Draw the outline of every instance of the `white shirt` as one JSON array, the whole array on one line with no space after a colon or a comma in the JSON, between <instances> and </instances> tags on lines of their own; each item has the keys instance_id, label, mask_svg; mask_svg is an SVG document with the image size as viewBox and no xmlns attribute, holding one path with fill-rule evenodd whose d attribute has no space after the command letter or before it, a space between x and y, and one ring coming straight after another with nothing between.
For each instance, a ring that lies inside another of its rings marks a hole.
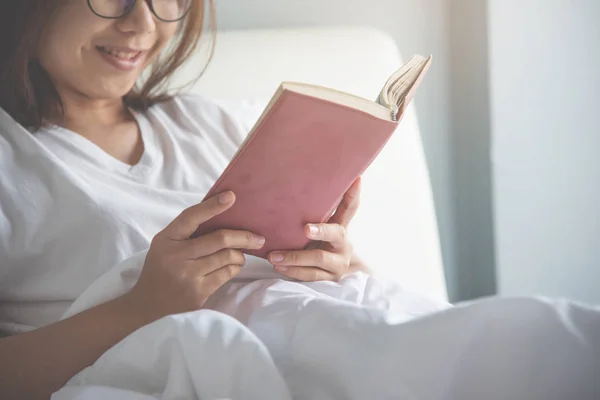
<instances>
[{"instance_id":1,"label":"white shirt","mask_svg":"<svg viewBox=\"0 0 600 400\"><path fill-rule=\"evenodd\" d=\"M165 227L184 209L199 202L217 179L245 137L250 127L232 116L222 105L199 96L185 95L152 107L145 113L135 113L144 143L144 152L138 163L131 166L116 159L79 134L59 127L46 127L33 134L15 122L0 108L0 269L0 335L26 331L57 321L68 307L95 279L130 256L147 249L153 236ZM267 268L268 262L254 258L256 264Z\"/></svg>"}]
</instances>

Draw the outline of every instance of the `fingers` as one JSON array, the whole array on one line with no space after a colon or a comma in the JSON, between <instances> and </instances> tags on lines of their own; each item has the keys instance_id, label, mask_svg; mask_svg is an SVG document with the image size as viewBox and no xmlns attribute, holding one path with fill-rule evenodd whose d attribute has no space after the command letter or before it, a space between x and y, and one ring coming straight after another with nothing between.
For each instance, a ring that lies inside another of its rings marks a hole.
<instances>
[{"instance_id":1,"label":"fingers","mask_svg":"<svg viewBox=\"0 0 600 400\"><path fill-rule=\"evenodd\" d=\"M312 249L310 250L305 250L281 252L273 252L268 255L269 260L278 270L285 271L280 267L313 267L317 267L327 272L337 275L342 274L347 268L347 263L343 255L330 252L320 249Z\"/></svg>"},{"instance_id":2,"label":"fingers","mask_svg":"<svg viewBox=\"0 0 600 400\"><path fill-rule=\"evenodd\" d=\"M227 248L238 249L259 249L264 246L265 238L247 231L229 230L222 229L200 237L180 242L181 250L181 256L185 259L197 259Z\"/></svg>"},{"instance_id":3,"label":"fingers","mask_svg":"<svg viewBox=\"0 0 600 400\"><path fill-rule=\"evenodd\" d=\"M238 265L227 265L213 272L205 277L206 281L215 286L214 289L217 289L230 280L236 277L241 271L242 267Z\"/></svg>"},{"instance_id":4,"label":"fingers","mask_svg":"<svg viewBox=\"0 0 600 400\"><path fill-rule=\"evenodd\" d=\"M235 196L231 190L212 197L198 204L186 209L165 228L162 233L163 233L173 240L186 240L196 231L199 225L207 221L217 215L225 211L233 205L235 201Z\"/></svg>"},{"instance_id":5,"label":"fingers","mask_svg":"<svg viewBox=\"0 0 600 400\"><path fill-rule=\"evenodd\" d=\"M211 295L226 283L237 276L241 271L242 267L238 265L227 265L220 268L205 276L199 277L197 283L200 292L207 293L207 297Z\"/></svg>"},{"instance_id":6,"label":"fingers","mask_svg":"<svg viewBox=\"0 0 600 400\"><path fill-rule=\"evenodd\" d=\"M275 269L280 273L285 276L289 278L294 279L305 282L326 281L335 281L339 280L340 276L324 270L320 268L295 266L290 267L286 266L276 266Z\"/></svg>"},{"instance_id":7,"label":"fingers","mask_svg":"<svg viewBox=\"0 0 600 400\"><path fill-rule=\"evenodd\" d=\"M345 194L342 200L338 206L334 215L330 218L329 222L339 224L347 228L352 219L355 215L358 209L360 200L361 179L359 176Z\"/></svg>"},{"instance_id":8,"label":"fingers","mask_svg":"<svg viewBox=\"0 0 600 400\"><path fill-rule=\"evenodd\" d=\"M238 275L245 263L245 257L241 251L232 249L224 249L201 259L188 261L185 267L182 277L184 281L183 288L187 285L191 284L194 288L192 297L193 301L193 305L192 309L198 309L207 301L210 296L224 284Z\"/></svg>"},{"instance_id":9,"label":"fingers","mask_svg":"<svg viewBox=\"0 0 600 400\"><path fill-rule=\"evenodd\" d=\"M191 268L195 268L198 274L206 276L228 265L232 265L243 266L246 261L244 254L240 250L230 249L224 249L197 260L191 260L187 263Z\"/></svg>"},{"instance_id":10,"label":"fingers","mask_svg":"<svg viewBox=\"0 0 600 400\"><path fill-rule=\"evenodd\" d=\"M346 228L339 224L307 224L305 227L305 233L307 237L314 241L321 241L330 243L334 249L343 249L347 244L347 235Z\"/></svg>"}]
</instances>

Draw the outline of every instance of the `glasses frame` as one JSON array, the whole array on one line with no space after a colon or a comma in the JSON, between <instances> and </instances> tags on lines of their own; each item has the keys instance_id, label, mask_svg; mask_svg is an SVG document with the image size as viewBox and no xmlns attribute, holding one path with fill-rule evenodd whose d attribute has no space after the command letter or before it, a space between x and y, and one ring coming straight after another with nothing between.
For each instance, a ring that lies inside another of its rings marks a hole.
<instances>
[{"instance_id":1,"label":"glasses frame","mask_svg":"<svg viewBox=\"0 0 600 400\"><path fill-rule=\"evenodd\" d=\"M184 19L193 7L193 1L190 2L190 6L186 11L180 18L172 20L162 19L156 12L154 6L154 0L141 0L147 3L153 15L159 20L167 23L178 22ZM138 0L134 0L133 6L127 11L123 15L114 17L109 17L99 14L94 8L92 4L92 0L87 0L87 3L90 10L97 16L104 19L114 20L122 18L126 16L131 13L134 9L136 5Z\"/></svg>"}]
</instances>

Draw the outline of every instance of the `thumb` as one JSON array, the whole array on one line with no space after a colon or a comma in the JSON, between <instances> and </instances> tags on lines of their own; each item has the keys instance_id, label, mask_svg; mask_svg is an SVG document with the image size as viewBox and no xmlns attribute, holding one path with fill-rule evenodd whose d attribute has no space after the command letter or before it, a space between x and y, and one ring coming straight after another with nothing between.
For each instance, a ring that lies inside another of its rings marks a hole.
<instances>
[{"instance_id":1,"label":"thumb","mask_svg":"<svg viewBox=\"0 0 600 400\"><path fill-rule=\"evenodd\" d=\"M352 219L355 215L359 207L361 184L362 178L358 177L349 188L344 195L333 216L330 218L329 223L337 223L347 228Z\"/></svg>"},{"instance_id":2,"label":"thumb","mask_svg":"<svg viewBox=\"0 0 600 400\"><path fill-rule=\"evenodd\" d=\"M231 207L235 201L235 197L234 193L230 191L226 191L210 198L200 203L186 209L167 226L163 231L171 240L187 240L196 231L199 225L222 213Z\"/></svg>"}]
</instances>

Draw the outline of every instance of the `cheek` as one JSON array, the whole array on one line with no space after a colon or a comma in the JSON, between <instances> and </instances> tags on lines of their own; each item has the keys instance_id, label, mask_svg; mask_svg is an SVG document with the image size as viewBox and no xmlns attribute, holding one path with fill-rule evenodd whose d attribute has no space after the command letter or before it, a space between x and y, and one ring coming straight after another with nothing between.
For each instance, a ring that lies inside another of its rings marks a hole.
<instances>
[{"instance_id":1,"label":"cheek","mask_svg":"<svg viewBox=\"0 0 600 400\"><path fill-rule=\"evenodd\" d=\"M55 83L60 88L66 86L82 89L86 82L93 78L90 73L89 59L91 51L90 44L94 36L106 29L106 22L89 14L87 9L79 7L66 7L66 9L52 21L40 40L39 55L40 63L50 75Z\"/></svg>"},{"instance_id":2,"label":"cheek","mask_svg":"<svg viewBox=\"0 0 600 400\"><path fill-rule=\"evenodd\" d=\"M178 25L174 23L162 23L157 31L157 41L155 46L153 52L150 62L155 60L158 55L168 46L172 46L173 42L172 41L176 34Z\"/></svg>"},{"instance_id":3,"label":"cheek","mask_svg":"<svg viewBox=\"0 0 600 400\"><path fill-rule=\"evenodd\" d=\"M176 34L180 26L180 23L158 23L156 27L157 31L156 30L157 38L157 43L163 46L171 40Z\"/></svg>"},{"instance_id":4,"label":"cheek","mask_svg":"<svg viewBox=\"0 0 600 400\"><path fill-rule=\"evenodd\" d=\"M144 68L148 67L155 62L161 53L165 48L170 47L174 45L173 40L176 35L178 31L178 24L172 23L162 23L157 32L157 41L145 63Z\"/></svg>"},{"instance_id":5,"label":"cheek","mask_svg":"<svg viewBox=\"0 0 600 400\"><path fill-rule=\"evenodd\" d=\"M76 71L81 64L81 51L80 53L81 44L76 41L76 36L68 36L62 37L50 34L45 36L45 39L41 42L39 54L39 59L41 64L50 75L54 81L59 82L70 76L73 77L73 72Z\"/></svg>"}]
</instances>

